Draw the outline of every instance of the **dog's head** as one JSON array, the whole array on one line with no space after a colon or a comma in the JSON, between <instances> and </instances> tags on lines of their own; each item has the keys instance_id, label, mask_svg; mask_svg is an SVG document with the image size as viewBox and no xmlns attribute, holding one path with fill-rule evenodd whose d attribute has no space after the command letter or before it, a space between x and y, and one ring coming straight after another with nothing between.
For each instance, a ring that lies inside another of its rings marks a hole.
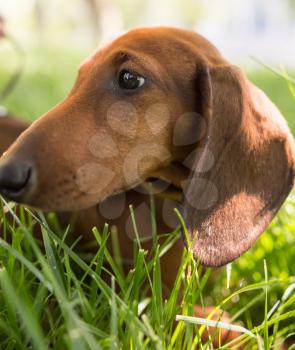
<instances>
[{"instance_id":1,"label":"dog's head","mask_svg":"<svg viewBox=\"0 0 295 350\"><path fill-rule=\"evenodd\" d=\"M251 84L237 68L230 65L207 40L192 32L168 28L134 29L97 52L81 66L76 83L65 100L48 112L28 129L2 157L0 169L0 188L3 194L14 200L47 210L76 210L92 206L109 196L131 188L152 178L163 180L182 193L183 215L192 241L194 253L206 265L220 265L232 260L248 249L269 223L293 186L295 168L293 139L281 115L263 93ZM169 192L166 185L164 194Z\"/></svg>"}]
</instances>

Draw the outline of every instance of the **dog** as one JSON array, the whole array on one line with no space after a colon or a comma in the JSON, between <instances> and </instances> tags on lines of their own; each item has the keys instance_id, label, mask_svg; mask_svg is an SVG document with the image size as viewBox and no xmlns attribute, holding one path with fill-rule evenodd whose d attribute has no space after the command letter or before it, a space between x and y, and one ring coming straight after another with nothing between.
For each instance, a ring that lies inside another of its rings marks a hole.
<instances>
[{"instance_id":1,"label":"dog","mask_svg":"<svg viewBox=\"0 0 295 350\"><path fill-rule=\"evenodd\" d=\"M161 27L133 29L96 52L80 66L76 83L65 99L26 129L3 155L0 162L0 192L5 198L48 211L76 211L81 228L87 242L89 228L107 222L120 227L119 240L123 258L127 261L132 257L132 246L130 238L134 239L128 206L133 203L140 228L145 231L141 237L148 248L150 236L150 214L146 209L151 181L155 200L159 232L169 232L180 223L172 208L178 207L185 223L184 242L203 265L217 267L233 261L250 248L270 223L294 185L295 169L295 151L294 140L285 121L278 110L261 90L248 81L240 69L230 64L209 41L194 32L172 28ZM181 239L162 260L161 265L165 282L170 286L180 263L183 245Z\"/></svg>"},{"instance_id":2,"label":"dog","mask_svg":"<svg viewBox=\"0 0 295 350\"><path fill-rule=\"evenodd\" d=\"M171 196L171 187L182 202L182 212L191 241L195 257L207 266L220 266L232 261L250 248L272 219L293 187L295 167L294 154L294 141L286 123L276 108L260 90L248 81L241 71L227 62L210 42L198 34L185 30L169 28L148 28L132 30L98 51L81 65L76 83L65 100L47 113L29 127L2 157L0 168L0 192L9 199L46 210L71 211L89 208L115 194L119 194L145 183L150 179L159 179L159 183L166 182L169 186L161 192L160 197Z\"/></svg>"}]
</instances>

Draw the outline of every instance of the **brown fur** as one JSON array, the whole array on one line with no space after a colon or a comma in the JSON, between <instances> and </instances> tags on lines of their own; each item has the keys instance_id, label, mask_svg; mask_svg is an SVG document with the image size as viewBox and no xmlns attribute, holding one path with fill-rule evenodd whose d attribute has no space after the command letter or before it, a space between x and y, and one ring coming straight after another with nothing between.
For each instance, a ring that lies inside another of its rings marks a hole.
<instances>
[{"instance_id":1,"label":"brown fur","mask_svg":"<svg viewBox=\"0 0 295 350\"><path fill-rule=\"evenodd\" d=\"M206 265L219 266L236 258L250 247L267 226L292 188L294 181L294 141L281 115L261 91L250 83L239 69L230 65L207 39L189 31L169 28L151 28L130 31L96 53L81 66L76 83L66 99L47 113L25 131L4 156L3 162L29 158L38 170L38 177L23 201L40 209L61 211L86 209L113 195L145 183L150 178L163 179L171 186L161 193L161 198L171 196L183 200L183 212L195 255ZM112 85L114 77L121 68L130 68L148 78L146 87L134 94L124 95ZM177 140L189 140L193 134L196 139L187 146ZM183 115L194 112L196 118L186 118L185 122L181 123ZM160 127L166 112L169 116L165 125ZM198 153L194 162L192 153L195 149ZM148 115L149 108L154 108L154 112ZM204 123L206 129L199 130Z\"/></svg>"}]
</instances>

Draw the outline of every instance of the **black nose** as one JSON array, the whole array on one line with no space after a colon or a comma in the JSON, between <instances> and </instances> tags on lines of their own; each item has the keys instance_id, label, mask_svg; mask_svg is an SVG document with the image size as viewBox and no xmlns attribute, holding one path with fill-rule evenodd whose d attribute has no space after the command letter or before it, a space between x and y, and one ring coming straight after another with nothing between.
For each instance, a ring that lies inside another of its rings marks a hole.
<instances>
[{"instance_id":1,"label":"black nose","mask_svg":"<svg viewBox=\"0 0 295 350\"><path fill-rule=\"evenodd\" d=\"M16 201L17 202L21 202L25 196L28 191L30 187L32 175L32 166L28 163L14 161L16 162L6 162L0 166L0 193L5 197L10 200Z\"/></svg>"}]
</instances>

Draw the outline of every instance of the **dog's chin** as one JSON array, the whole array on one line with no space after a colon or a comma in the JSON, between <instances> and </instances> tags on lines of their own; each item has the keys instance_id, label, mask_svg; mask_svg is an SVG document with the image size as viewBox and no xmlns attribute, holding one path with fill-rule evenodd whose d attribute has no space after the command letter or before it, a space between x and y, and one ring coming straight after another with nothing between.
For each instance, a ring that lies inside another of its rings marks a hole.
<instances>
[{"instance_id":1,"label":"dog's chin","mask_svg":"<svg viewBox=\"0 0 295 350\"><path fill-rule=\"evenodd\" d=\"M84 191L74 186L69 189L64 189L58 186L54 186L50 188L47 186L40 186L36 187L18 203L47 212L74 212L91 208L99 204L110 197L132 189L138 185L138 183L130 184L126 185L119 182L109 187L96 192Z\"/></svg>"},{"instance_id":2,"label":"dog's chin","mask_svg":"<svg viewBox=\"0 0 295 350\"><path fill-rule=\"evenodd\" d=\"M51 196L43 196L32 198L26 202L22 204L41 210L45 212L74 212L90 208L102 202L106 199L113 195L120 193L125 190L119 189L114 189L116 190L104 191L103 193L95 194L87 194L82 192L78 193L73 193L72 195L62 196L55 195Z\"/></svg>"}]
</instances>

